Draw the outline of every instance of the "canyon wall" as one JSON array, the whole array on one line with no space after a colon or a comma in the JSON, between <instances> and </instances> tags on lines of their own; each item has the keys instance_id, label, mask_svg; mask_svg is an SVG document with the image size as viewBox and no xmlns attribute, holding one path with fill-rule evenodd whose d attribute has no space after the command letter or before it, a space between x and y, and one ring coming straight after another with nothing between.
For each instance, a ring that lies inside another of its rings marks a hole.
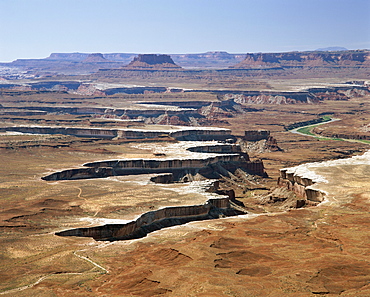
<instances>
[{"instance_id":1,"label":"canyon wall","mask_svg":"<svg viewBox=\"0 0 370 297\"><path fill-rule=\"evenodd\" d=\"M1 127L0 131L12 131L25 133L44 134L56 134L71 135L83 137L104 138L113 138L115 137L127 139L144 139L161 137L165 136L174 138L180 140L223 140L231 138L231 131L227 129L206 129L208 128L200 129L190 128L176 131L162 130L119 129L89 128L58 127L56 126L52 127L48 126L12 126L8 127Z\"/></svg>"},{"instance_id":2,"label":"canyon wall","mask_svg":"<svg viewBox=\"0 0 370 297\"><path fill-rule=\"evenodd\" d=\"M78 179L99 178L111 176L146 174L154 174L171 173L172 177L161 176L152 180L159 182L162 178L166 183L172 180L178 181L183 179L187 176L195 176L199 174L207 178L217 178L221 175L227 175L241 168L249 173L258 175L265 176L264 166L261 160L248 161L244 157L245 154L241 153L241 155L237 154L221 154L218 156L201 159L141 159L119 160L111 160L98 162L86 163L83 168L69 169L58 172L42 177L43 180L51 181L56 180L71 180Z\"/></svg>"},{"instance_id":3,"label":"canyon wall","mask_svg":"<svg viewBox=\"0 0 370 297\"><path fill-rule=\"evenodd\" d=\"M146 213L141 216L136 220L125 224L110 224L101 226L86 228L80 228L57 232L56 235L63 236L70 236L91 237L97 240L104 240L109 241L133 239L144 237L149 233L164 228L187 223L192 221L196 221L214 219L224 216L238 215L240 212L230 207L229 198L209 199L206 204L201 205L169 207Z\"/></svg>"},{"instance_id":4,"label":"canyon wall","mask_svg":"<svg viewBox=\"0 0 370 297\"><path fill-rule=\"evenodd\" d=\"M199 168L204 167L210 164L218 162L240 162L240 154L221 154L218 156L213 157L198 159L140 159L118 160L113 160L96 162L88 163L84 164L85 167L112 167L116 170L125 169L129 170L142 169L172 169L181 168L179 169L188 168Z\"/></svg>"},{"instance_id":5,"label":"canyon wall","mask_svg":"<svg viewBox=\"0 0 370 297\"><path fill-rule=\"evenodd\" d=\"M300 207L301 207L310 202L318 203L322 202L325 198L326 193L316 189L309 187L314 184L311 178L306 177L298 175L290 169L280 169L280 176L278 180L278 186L287 188L289 190L294 192L294 193L305 200L299 202L301 203Z\"/></svg>"}]
</instances>

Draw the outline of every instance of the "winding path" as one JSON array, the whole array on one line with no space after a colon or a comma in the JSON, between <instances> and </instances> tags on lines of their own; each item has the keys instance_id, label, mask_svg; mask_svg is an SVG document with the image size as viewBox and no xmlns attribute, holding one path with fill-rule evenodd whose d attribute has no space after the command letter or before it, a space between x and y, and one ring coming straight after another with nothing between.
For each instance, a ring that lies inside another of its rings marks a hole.
<instances>
[{"instance_id":1,"label":"winding path","mask_svg":"<svg viewBox=\"0 0 370 297\"><path fill-rule=\"evenodd\" d=\"M312 124L295 128L291 130L288 131L295 134L296 134L318 138L328 138L326 137L320 136L315 134L315 135L308 134L297 131L303 128L309 127L313 127L321 125L330 123L335 121L339 121L341 119L335 119L333 118L329 121L322 122L320 123Z\"/></svg>"},{"instance_id":2,"label":"winding path","mask_svg":"<svg viewBox=\"0 0 370 297\"><path fill-rule=\"evenodd\" d=\"M64 273L53 273L45 275L41 277L36 281L33 283L20 287L0 292L0 295L10 294L22 291L33 287L40 283L47 278L56 275L80 275L86 273L84 272L69 272ZM100 269L102 274L106 274L110 272L109 271L100 265L86 257L77 254L78 251L73 251L73 255L83 260L87 261L96 267Z\"/></svg>"},{"instance_id":3,"label":"winding path","mask_svg":"<svg viewBox=\"0 0 370 297\"><path fill-rule=\"evenodd\" d=\"M350 142L367 143L360 140L343 138L332 138L319 135L315 134L314 133L310 131L311 134L307 133L304 133L297 131L300 130L303 128L311 127L315 127L321 125L330 123L336 121L340 121L341 119L332 118L330 121L323 122L321 123L302 126L288 131L295 134L317 138L324 139L333 140L337 140Z\"/></svg>"}]
</instances>

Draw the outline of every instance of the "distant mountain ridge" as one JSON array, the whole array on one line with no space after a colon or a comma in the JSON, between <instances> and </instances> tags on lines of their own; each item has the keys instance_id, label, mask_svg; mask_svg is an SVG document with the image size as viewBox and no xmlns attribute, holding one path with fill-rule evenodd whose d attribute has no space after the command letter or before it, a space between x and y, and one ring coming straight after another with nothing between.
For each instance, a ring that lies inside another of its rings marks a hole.
<instances>
[{"instance_id":1,"label":"distant mountain ridge","mask_svg":"<svg viewBox=\"0 0 370 297\"><path fill-rule=\"evenodd\" d=\"M80 62L88 58L89 55L93 55L95 54L85 53L81 53L75 52L77 53L51 53L50 56L42 60L64 61L69 61ZM132 59L138 55L139 54L131 53L96 53L99 54L105 59L111 62L119 62L126 63L128 64Z\"/></svg>"},{"instance_id":2,"label":"distant mountain ridge","mask_svg":"<svg viewBox=\"0 0 370 297\"><path fill-rule=\"evenodd\" d=\"M30 74L47 75L63 74L68 75L82 75L95 73L101 70L125 69L130 70L191 70L235 70L246 69L252 75L250 70L257 71L264 70L263 74L259 72L253 75L266 75L267 71L275 71L273 75L289 75L290 69L301 68L306 70L315 71L325 68L327 72L338 71L342 73L346 68L348 73L356 72L359 68L364 73L370 72L370 50L343 50L339 51L318 51L267 53L232 54L222 51L214 51L196 54L175 54L167 55L123 53L92 53L52 53L49 57L42 59L19 59L9 63L0 63L0 66L15 67Z\"/></svg>"},{"instance_id":3,"label":"distant mountain ridge","mask_svg":"<svg viewBox=\"0 0 370 297\"><path fill-rule=\"evenodd\" d=\"M348 49L347 48L335 46L336 47L333 47L319 48L314 51L348 51Z\"/></svg>"},{"instance_id":4,"label":"distant mountain ridge","mask_svg":"<svg viewBox=\"0 0 370 297\"><path fill-rule=\"evenodd\" d=\"M245 54L231 54L224 51L211 51L206 53L184 54L171 54L169 55L173 60L176 64L182 67L197 68L226 68L230 66L234 65L240 62L245 58ZM51 55L43 60L60 61L81 62L87 58L91 54L85 53L52 53ZM111 62L118 62L128 64L136 57L140 54L132 53L103 53L102 56L105 59Z\"/></svg>"}]
</instances>

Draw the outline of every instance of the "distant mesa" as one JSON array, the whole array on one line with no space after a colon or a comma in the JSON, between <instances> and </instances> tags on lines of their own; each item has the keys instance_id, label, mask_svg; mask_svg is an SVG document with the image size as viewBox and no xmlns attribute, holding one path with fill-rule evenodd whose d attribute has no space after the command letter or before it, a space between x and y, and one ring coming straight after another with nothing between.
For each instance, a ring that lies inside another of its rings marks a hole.
<instances>
[{"instance_id":1,"label":"distant mesa","mask_svg":"<svg viewBox=\"0 0 370 297\"><path fill-rule=\"evenodd\" d=\"M154 54L140 54L132 60L128 65L123 67L123 68L127 69L150 70L177 70L182 69L181 67L175 64L175 63L169 55L163 55L165 54L160 55Z\"/></svg>"},{"instance_id":2,"label":"distant mesa","mask_svg":"<svg viewBox=\"0 0 370 297\"><path fill-rule=\"evenodd\" d=\"M368 67L370 60L370 51L364 50L356 50L352 51L346 51L326 52L322 51L304 52L265 53L251 53L247 54L245 59L236 65L229 67L232 68L241 69L286 68L319 67L346 66L355 67L364 66Z\"/></svg>"},{"instance_id":3,"label":"distant mesa","mask_svg":"<svg viewBox=\"0 0 370 297\"><path fill-rule=\"evenodd\" d=\"M88 55L89 54L74 52L76 53L51 53L49 57L46 58L46 60L61 61L81 61L85 59Z\"/></svg>"},{"instance_id":4,"label":"distant mesa","mask_svg":"<svg viewBox=\"0 0 370 297\"><path fill-rule=\"evenodd\" d=\"M97 63L112 62L104 58L103 54L99 53L94 53L90 54L81 62L86 63Z\"/></svg>"}]
</instances>

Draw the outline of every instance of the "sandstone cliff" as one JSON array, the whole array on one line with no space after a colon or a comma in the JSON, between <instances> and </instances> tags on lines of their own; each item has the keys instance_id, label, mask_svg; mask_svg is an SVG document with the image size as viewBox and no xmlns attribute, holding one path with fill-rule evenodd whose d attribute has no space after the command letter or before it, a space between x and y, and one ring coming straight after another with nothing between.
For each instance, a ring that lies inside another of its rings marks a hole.
<instances>
[{"instance_id":1,"label":"sandstone cliff","mask_svg":"<svg viewBox=\"0 0 370 297\"><path fill-rule=\"evenodd\" d=\"M230 199L222 196L219 198L209 199L205 204L201 205L169 207L145 213L136 220L125 224L110 224L101 226L86 228L79 228L57 232L56 235L63 236L68 236L91 237L97 240L113 241L120 240L124 240L141 238L154 231L169 227L187 223L187 222L215 219L227 216L234 216L245 213L233 208Z\"/></svg>"}]
</instances>

